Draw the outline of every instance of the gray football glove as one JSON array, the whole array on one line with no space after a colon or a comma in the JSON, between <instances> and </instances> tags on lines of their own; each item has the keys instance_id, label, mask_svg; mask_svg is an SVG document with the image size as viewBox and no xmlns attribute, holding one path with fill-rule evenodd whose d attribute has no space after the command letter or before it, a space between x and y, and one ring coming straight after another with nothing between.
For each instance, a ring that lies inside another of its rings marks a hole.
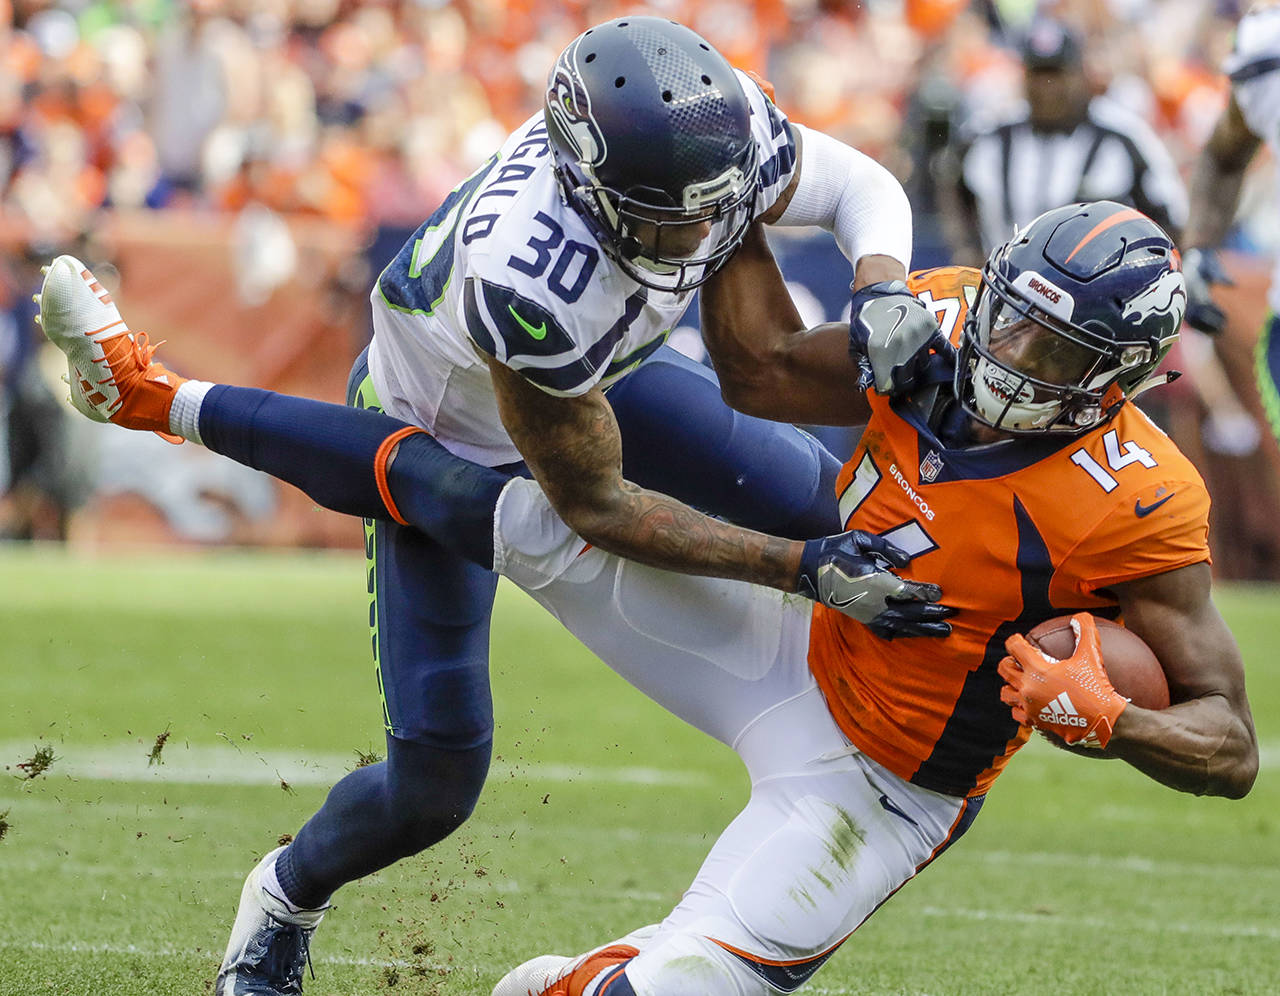
<instances>
[{"instance_id":1,"label":"gray football glove","mask_svg":"<svg viewBox=\"0 0 1280 996\"><path fill-rule=\"evenodd\" d=\"M1216 284L1231 286L1235 283L1222 267L1217 251L1213 249L1192 248L1183 255L1183 272L1187 295L1186 324L1208 334L1215 334L1221 331L1225 323L1225 315L1222 309L1212 298L1211 287Z\"/></svg>"},{"instance_id":2,"label":"gray football glove","mask_svg":"<svg viewBox=\"0 0 1280 996\"><path fill-rule=\"evenodd\" d=\"M911 558L903 551L878 535L858 530L806 541L797 588L800 593L866 624L879 638L890 639L899 636L945 637L951 633L951 625L944 620L956 610L937 603L942 593L937 585L906 580L893 573L889 568L906 566Z\"/></svg>"},{"instance_id":3,"label":"gray football glove","mask_svg":"<svg viewBox=\"0 0 1280 996\"><path fill-rule=\"evenodd\" d=\"M952 358L956 351L941 330L935 317L910 291L902 280L893 280L870 284L854 292L851 301L850 332L850 352L862 371L857 386L863 390L873 387L882 395L897 396L910 392L925 369L933 352Z\"/></svg>"}]
</instances>

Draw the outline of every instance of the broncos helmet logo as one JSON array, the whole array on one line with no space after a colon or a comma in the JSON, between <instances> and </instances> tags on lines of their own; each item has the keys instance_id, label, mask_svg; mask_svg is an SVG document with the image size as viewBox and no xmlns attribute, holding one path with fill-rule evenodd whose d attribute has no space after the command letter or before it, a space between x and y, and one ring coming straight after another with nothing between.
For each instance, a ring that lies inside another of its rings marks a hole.
<instances>
[{"instance_id":1,"label":"broncos helmet logo","mask_svg":"<svg viewBox=\"0 0 1280 996\"><path fill-rule=\"evenodd\" d=\"M574 60L578 46L576 42L562 52L554 67L549 81L546 108L566 140L572 144L579 162L591 168L600 165L607 157L607 147L602 134L592 114L589 95L574 64Z\"/></svg>"},{"instance_id":2,"label":"broncos helmet logo","mask_svg":"<svg viewBox=\"0 0 1280 996\"><path fill-rule=\"evenodd\" d=\"M1145 325L1150 318L1170 316L1171 325L1167 334L1176 333L1182 322L1187 300L1184 279L1181 273L1175 270L1169 270L1125 303L1121 316L1140 327Z\"/></svg>"}]
</instances>

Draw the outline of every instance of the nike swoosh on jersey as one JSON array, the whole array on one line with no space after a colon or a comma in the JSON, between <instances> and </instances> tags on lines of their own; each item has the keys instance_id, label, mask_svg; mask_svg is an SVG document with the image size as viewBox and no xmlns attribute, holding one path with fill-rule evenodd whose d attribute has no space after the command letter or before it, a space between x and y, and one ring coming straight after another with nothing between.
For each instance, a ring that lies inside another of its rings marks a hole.
<instances>
[{"instance_id":1,"label":"nike swoosh on jersey","mask_svg":"<svg viewBox=\"0 0 1280 996\"><path fill-rule=\"evenodd\" d=\"M508 305L508 310L518 323L534 340L541 341L547 336L547 329L545 321L536 326L528 322L510 305Z\"/></svg>"},{"instance_id":2,"label":"nike swoosh on jersey","mask_svg":"<svg viewBox=\"0 0 1280 996\"><path fill-rule=\"evenodd\" d=\"M1149 505L1143 505L1140 499L1135 500L1134 510L1137 517L1144 517L1152 513L1172 498L1177 492L1173 492L1158 500Z\"/></svg>"}]
</instances>

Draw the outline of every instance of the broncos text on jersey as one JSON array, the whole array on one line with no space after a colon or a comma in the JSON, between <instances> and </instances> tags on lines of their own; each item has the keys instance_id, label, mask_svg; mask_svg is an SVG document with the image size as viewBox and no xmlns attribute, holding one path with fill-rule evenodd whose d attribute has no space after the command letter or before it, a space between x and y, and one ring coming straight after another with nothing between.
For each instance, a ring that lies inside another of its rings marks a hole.
<instances>
[{"instance_id":1,"label":"broncos text on jersey","mask_svg":"<svg viewBox=\"0 0 1280 996\"><path fill-rule=\"evenodd\" d=\"M480 463L498 465L521 459L501 424L485 358L494 357L549 393L575 397L598 385L606 388L658 348L687 306L691 292L676 294L643 288L624 273L603 251L582 219L564 201L554 173L541 112L513 132L496 155L459 186L411 238L382 273L371 296L375 333L368 360L373 382L387 413L426 428L454 453ZM789 122L745 74L739 73L751 111L751 124L761 164L755 208L758 215L771 207L791 180L795 169L795 139Z\"/></svg>"},{"instance_id":2,"label":"broncos text on jersey","mask_svg":"<svg viewBox=\"0 0 1280 996\"><path fill-rule=\"evenodd\" d=\"M997 668L1007 638L1052 617L1083 609L1115 619L1119 607L1108 586L1208 560L1208 496L1200 475L1170 440L1134 404L1126 404L1116 418L1084 435L1068 439L1023 437L980 446L947 448L914 409L871 394L872 416L859 446L837 481L844 525L879 533L915 556L906 572L917 580L940 584L945 602L957 608L951 636L943 640L910 639L887 642L840 613L817 605L811 632L810 664L835 718L855 747L905 779L946 794L981 796L1027 736L1000 701ZM934 312L955 341L980 281L978 270L949 267L912 275L911 288Z\"/></svg>"}]
</instances>

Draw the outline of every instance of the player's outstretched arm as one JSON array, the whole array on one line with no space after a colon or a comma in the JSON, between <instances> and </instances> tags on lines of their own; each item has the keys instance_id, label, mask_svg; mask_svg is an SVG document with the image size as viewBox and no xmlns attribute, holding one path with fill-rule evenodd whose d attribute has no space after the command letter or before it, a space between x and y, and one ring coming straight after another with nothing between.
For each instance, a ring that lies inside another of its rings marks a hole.
<instances>
[{"instance_id":1,"label":"player's outstretched arm","mask_svg":"<svg viewBox=\"0 0 1280 996\"><path fill-rule=\"evenodd\" d=\"M621 477L621 437L612 410L599 387L575 398L549 395L503 364L491 359L490 367L504 424L557 513L582 539L611 553L649 565L681 572L740 579L788 591L796 589L804 543L770 536L717 521L665 495L642 489Z\"/></svg>"},{"instance_id":2,"label":"player's outstretched arm","mask_svg":"<svg viewBox=\"0 0 1280 996\"><path fill-rule=\"evenodd\" d=\"M1238 645L1211 599L1210 568L1205 562L1116 586L1126 626L1146 641L1161 662L1169 683L1172 705L1166 710L1148 711L1131 705L1119 716L1109 750L1156 780L1184 792L1240 798L1251 789L1258 770L1257 740L1246 692L1243 665Z\"/></svg>"},{"instance_id":3,"label":"player's outstretched arm","mask_svg":"<svg viewBox=\"0 0 1280 996\"><path fill-rule=\"evenodd\" d=\"M732 260L701 289L702 331L726 401L734 409L759 417L810 424L851 425L865 423L871 414L865 398L857 387L860 371L849 350L849 327L841 322L807 328L798 314L760 226L755 225Z\"/></svg>"},{"instance_id":4,"label":"player's outstretched arm","mask_svg":"<svg viewBox=\"0 0 1280 996\"><path fill-rule=\"evenodd\" d=\"M1194 164L1190 187L1190 211L1183 243L1189 247L1214 247L1220 245L1232 223L1239 201L1243 179L1248 166L1262 141L1251 131L1234 96L1218 120L1210 137Z\"/></svg>"},{"instance_id":5,"label":"player's outstretched arm","mask_svg":"<svg viewBox=\"0 0 1280 996\"><path fill-rule=\"evenodd\" d=\"M497 360L489 361L503 421L555 511L585 542L615 555L679 573L736 579L803 594L869 625L879 636L945 636L950 631L945 619L952 611L937 603L942 592L935 586L905 581L892 573L890 566L904 566L910 558L878 537L856 531L806 542L780 539L713 519L668 496L641 488L621 477L621 441L611 407L598 387L572 398L549 395Z\"/></svg>"},{"instance_id":6,"label":"player's outstretched arm","mask_svg":"<svg viewBox=\"0 0 1280 996\"><path fill-rule=\"evenodd\" d=\"M1262 140L1251 131L1234 96L1222 114L1194 166L1190 186L1190 213L1184 237L1184 267L1188 296L1187 323L1206 332L1220 332L1225 320L1225 314L1212 298L1211 289L1214 284L1230 282L1216 258L1216 249L1223 241L1235 216L1247 167L1260 146Z\"/></svg>"}]
</instances>

